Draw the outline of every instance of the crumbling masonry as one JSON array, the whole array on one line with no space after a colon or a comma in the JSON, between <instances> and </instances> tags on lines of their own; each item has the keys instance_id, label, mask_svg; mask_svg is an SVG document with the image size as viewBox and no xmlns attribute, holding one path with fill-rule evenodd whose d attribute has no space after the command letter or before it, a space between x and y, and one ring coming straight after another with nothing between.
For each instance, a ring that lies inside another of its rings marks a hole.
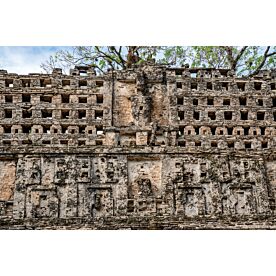
<instances>
[{"instance_id":1,"label":"crumbling masonry","mask_svg":"<svg viewBox=\"0 0 276 276\"><path fill-rule=\"evenodd\" d=\"M108 72L105 76L97 76L92 68L76 67L66 76L57 68L50 74L33 74L25 75L9 74L3 69L0 73L0 228L9 229L204 229L276 228L275 204L276 188L276 87L276 71L263 71L253 78L237 78L231 70L171 68L159 66L146 65L123 71Z\"/></svg>"}]
</instances>

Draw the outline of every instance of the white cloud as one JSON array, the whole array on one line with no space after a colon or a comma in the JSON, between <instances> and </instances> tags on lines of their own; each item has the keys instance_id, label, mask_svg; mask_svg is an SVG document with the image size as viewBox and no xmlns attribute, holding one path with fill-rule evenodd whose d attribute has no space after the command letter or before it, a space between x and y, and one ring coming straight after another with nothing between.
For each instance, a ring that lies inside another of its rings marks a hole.
<instances>
[{"instance_id":1,"label":"white cloud","mask_svg":"<svg viewBox=\"0 0 276 276\"><path fill-rule=\"evenodd\" d=\"M56 51L66 47L20 47L22 46L10 47L5 46L0 48L0 68L6 70L10 73L24 74L33 73L39 73L43 72L42 68L40 67L41 63L48 59L50 55L55 53Z\"/></svg>"}]
</instances>

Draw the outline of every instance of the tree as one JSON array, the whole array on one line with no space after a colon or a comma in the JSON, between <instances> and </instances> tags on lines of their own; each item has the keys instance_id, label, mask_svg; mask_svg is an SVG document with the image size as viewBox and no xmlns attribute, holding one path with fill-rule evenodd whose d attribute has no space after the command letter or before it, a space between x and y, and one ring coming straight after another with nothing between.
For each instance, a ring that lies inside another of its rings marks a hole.
<instances>
[{"instance_id":1,"label":"tree","mask_svg":"<svg viewBox=\"0 0 276 276\"><path fill-rule=\"evenodd\" d=\"M58 51L54 56L50 56L49 60L42 64L41 66L46 72L50 72L54 67L60 67L63 69L67 69L73 66L78 65L85 65L94 67L97 71L102 73L110 69L125 69L130 67L134 64L138 64L144 61L148 61L153 59L161 49L161 47L135 46L108 46L104 47L100 46L76 46L69 50L62 50Z\"/></svg>"},{"instance_id":2,"label":"tree","mask_svg":"<svg viewBox=\"0 0 276 276\"><path fill-rule=\"evenodd\" d=\"M240 47L228 46L202 46L198 47L191 47L189 54L192 68L196 66L201 67L227 68L235 71L238 76L244 75L250 77L256 75L263 69L269 69L276 68L276 47L266 46L268 47L254 46L244 46Z\"/></svg>"},{"instance_id":3,"label":"tree","mask_svg":"<svg viewBox=\"0 0 276 276\"><path fill-rule=\"evenodd\" d=\"M192 68L197 67L227 68L235 71L237 75L253 76L259 73L263 69L267 69L276 68L276 46L270 46L265 47L261 46L243 46L239 47L233 46L192 46L188 47L178 46L165 47L159 46L105 46L76 46L69 50L63 50L59 51L40 66L48 73L55 67L59 67L66 69L76 65L85 65L94 67L99 73L103 73L110 69L125 69L144 62L153 61L157 64L165 64L168 66L188 66Z\"/></svg>"}]
</instances>

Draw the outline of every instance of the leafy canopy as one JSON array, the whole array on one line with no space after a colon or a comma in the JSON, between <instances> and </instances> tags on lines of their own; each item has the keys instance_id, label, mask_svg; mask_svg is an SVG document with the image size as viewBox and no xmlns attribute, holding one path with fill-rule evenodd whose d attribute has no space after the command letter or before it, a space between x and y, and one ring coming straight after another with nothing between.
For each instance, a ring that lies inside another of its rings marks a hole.
<instances>
[{"instance_id":1,"label":"leafy canopy","mask_svg":"<svg viewBox=\"0 0 276 276\"><path fill-rule=\"evenodd\" d=\"M253 76L259 73L259 70L276 68L276 46L220 46L128 46L76 46L66 50L61 50L48 58L41 66L45 71L50 73L53 68L59 67L66 71L70 68L76 65L84 65L94 67L98 73L103 73L110 69L115 69L119 70L128 68L135 64L139 64L150 61L159 64L164 64L170 66L182 66L197 67L226 68L234 70L238 76L244 75L247 76Z\"/></svg>"}]
</instances>

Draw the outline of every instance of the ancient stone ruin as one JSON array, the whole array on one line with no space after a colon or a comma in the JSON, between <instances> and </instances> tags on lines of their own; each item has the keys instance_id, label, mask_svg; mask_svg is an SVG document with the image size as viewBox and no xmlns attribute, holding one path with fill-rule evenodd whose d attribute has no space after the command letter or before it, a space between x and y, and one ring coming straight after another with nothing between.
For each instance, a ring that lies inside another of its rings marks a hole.
<instances>
[{"instance_id":1,"label":"ancient stone ruin","mask_svg":"<svg viewBox=\"0 0 276 276\"><path fill-rule=\"evenodd\" d=\"M276 228L275 210L276 182L276 71L263 71L253 78L237 78L231 70L172 68L161 66L144 65L123 71L111 71L102 76L97 76L91 67L77 67L65 76L60 69L55 69L52 74L34 74L24 75L10 74L4 70L0 70L0 228L5 229L227 229Z\"/></svg>"}]
</instances>

